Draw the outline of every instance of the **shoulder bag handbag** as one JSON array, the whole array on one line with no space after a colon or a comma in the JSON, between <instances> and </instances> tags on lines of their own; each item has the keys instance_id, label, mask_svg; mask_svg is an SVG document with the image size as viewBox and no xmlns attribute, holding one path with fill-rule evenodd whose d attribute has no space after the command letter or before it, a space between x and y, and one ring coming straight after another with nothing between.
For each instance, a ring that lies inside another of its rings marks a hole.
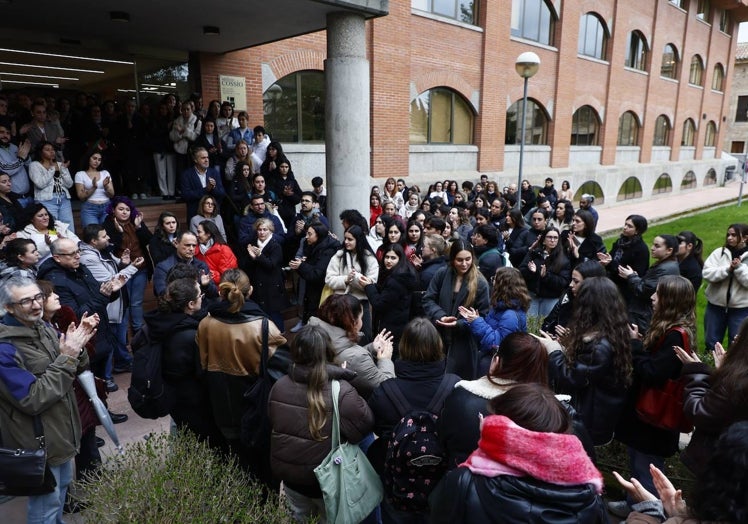
<instances>
[{"instance_id":1,"label":"shoulder bag handbag","mask_svg":"<svg viewBox=\"0 0 748 524\"><path fill-rule=\"evenodd\" d=\"M685 433L690 433L694 428L693 423L684 413L683 407L684 401L684 383L682 379L669 379L660 387L642 385L636 403L636 412L639 419L648 424L657 428ZM681 334L684 341L684 350L691 355L690 345L688 335L682 327L674 327L667 331L675 331ZM658 348L662 345L665 335L659 341Z\"/></svg>"},{"instance_id":2,"label":"shoulder bag handbag","mask_svg":"<svg viewBox=\"0 0 748 524\"><path fill-rule=\"evenodd\" d=\"M47 463L47 457L42 424L40 418L37 414L33 419L35 437L39 444L38 449L15 449L0 447L0 495L15 496L32 496L50 493L55 489L57 483Z\"/></svg>"},{"instance_id":3,"label":"shoulder bag handbag","mask_svg":"<svg viewBox=\"0 0 748 524\"><path fill-rule=\"evenodd\" d=\"M347 524L360 522L378 506L383 496L383 487L379 477L358 445L340 441L340 425L338 403L340 384L336 379L331 383L333 410L331 451L314 471L323 494L327 522L333 524Z\"/></svg>"}]
</instances>

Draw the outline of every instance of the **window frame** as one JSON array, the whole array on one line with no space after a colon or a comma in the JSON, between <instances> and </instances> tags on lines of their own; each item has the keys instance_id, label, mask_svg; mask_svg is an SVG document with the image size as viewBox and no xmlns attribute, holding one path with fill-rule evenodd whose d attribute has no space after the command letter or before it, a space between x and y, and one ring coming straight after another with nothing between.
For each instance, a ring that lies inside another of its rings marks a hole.
<instances>
[{"instance_id":1,"label":"window frame","mask_svg":"<svg viewBox=\"0 0 748 524\"><path fill-rule=\"evenodd\" d=\"M623 112L619 118L617 142L616 145L622 147L632 147L639 146L639 141L641 126L637 115L631 110ZM629 118L633 126L629 125L627 127L626 122ZM628 137L625 144L621 141L624 136Z\"/></svg>"},{"instance_id":2,"label":"window frame","mask_svg":"<svg viewBox=\"0 0 748 524\"><path fill-rule=\"evenodd\" d=\"M716 147L716 139L718 131L716 124L713 120L707 122L705 130L704 147Z\"/></svg>"},{"instance_id":3,"label":"window frame","mask_svg":"<svg viewBox=\"0 0 748 524\"><path fill-rule=\"evenodd\" d=\"M580 16L577 53L581 56L606 61L608 49L608 42L610 35L604 20L596 13L591 12L587 12ZM587 46L589 38L590 26L589 20L593 20L596 22L595 33L599 31L600 34L591 35L595 40L594 50L590 52Z\"/></svg>"},{"instance_id":4,"label":"window frame","mask_svg":"<svg viewBox=\"0 0 748 524\"><path fill-rule=\"evenodd\" d=\"M711 89L720 92L724 92L725 70L723 65L719 62L714 66L713 73Z\"/></svg>"},{"instance_id":5,"label":"window frame","mask_svg":"<svg viewBox=\"0 0 748 524\"><path fill-rule=\"evenodd\" d=\"M695 147L697 130L694 120L691 118L687 118L683 123L682 133L681 140L681 147Z\"/></svg>"},{"instance_id":6,"label":"window frame","mask_svg":"<svg viewBox=\"0 0 748 524\"><path fill-rule=\"evenodd\" d=\"M733 26L731 18L730 18L728 10L722 8L720 11L719 30L725 34L732 36L733 30Z\"/></svg>"},{"instance_id":7,"label":"window frame","mask_svg":"<svg viewBox=\"0 0 748 524\"><path fill-rule=\"evenodd\" d=\"M598 113L591 105L583 105L574 112L572 118L572 130L570 138L570 146L595 146L599 145L599 133L602 123ZM588 143L580 143L579 138L581 136L589 136L589 134L581 135L578 133L574 133L574 129L579 129L580 124L578 117L582 111L585 111L585 121L580 123L588 126L593 125L594 129L593 137L591 141L585 141Z\"/></svg>"},{"instance_id":8,"label":"window frame","mask_svg":"<svg viewBox=\"0 0 748 524\"><path fill-rule=\"evenodd\" d=\"M409 145L470 145L474 144L475 115L469 103L457 92L445 86L437 86L419 93L419 95L411 101L411 108L409 112L409 122L412 124L413 113L412 106L420 97L427 95L429 99L428 102L428 111L426 117L426 141L409 141ZM437 141L433 141L434 129L433 100L433 96L440 93L450 95L449 120L448 128L449 142ZM461 103L470 117L470 137L468 142L455 142L455 116L457 101Z\"/></svg>"},{"instance_id":9,"label":"window frame","mask_svg":"<svg viewBox=\"0 0 748 524\"><path fill-rule=\"evenodd\" d=\"M653 138L653 146L670 146L670 142L672 133L672 125L669 118L663 114L659 114L655 123L655 128ZM664 128L664 132L659 131ZM664 121L665 125L660 124Z\"/></svg>"},{"instance_id":10,"label":"window frame","mask_svg":"<svg viewBox=\"0 0 748 524\"><path fill-rule=\"evenodd\" d=\"M629 33L627 42L625 62L624 61L625 67L641 71L647 71L647 65L649 53L649 48L645 37L641 31L637 30L634 30ZM632 61L632 55L636 54L636 58ZM635 50L635 54L631 52Z\"/></svg>"},{"instance_id":11,"label":"window frame","mask_svg":"<svg viewBox=\"0 0 748 524\"><path fill-rule=\"evenodd\" d=\"M533 111L528 110L526 117L526 127L525 132L526 136L525 145L549 145L549 138L548 133L550 118L544 107L536 99L528 98L528 109L535 108ZM505 128L504 145L519 145L521 140L520 134L521 130L522 98L512 104L507 110ZM508 140L511 135L509 129L511 124L510 111L516 106L515 138L512 143ZM540 142L533 140L534 135L533 130L538 128L542 129ZM539 115L543 117L543 121L541 126L531 125ZM526 139L529 132L530 140Z\"/></svg>"},{"instance_id":12,"label":"window frame","mask_svg":"<svg viewBox=\"0 0 748 524\"><path fill-rule=\"evenodd\" d=\"M680 60L677 48L673 43L667 43L663 48L661 63L660 68L660 77L665 78L671 79L677 81L678 77L678 67ZM672 75L663 74L664 69L663 65L670 62L666 62L666 57L669 56L668 49L669 47L672 51L673 58Z\"/></svg>"},{"instance_id":13,"label":"window frame","mask_svg":"<svg viewBox=\"0 0 748 524\"><path fill-rule=\"evenodd\" d=\"M705 23L710 24L711 14L711 7L710 0L697 0L697 6L695 16L697 19Z\"/></svg>"},{"instance_id":14,"label":"window frame","mask_svg":"<svg viewBox=\"0 0 748 524\"><path fill-rule=\"evenodd\" d=\"M326 86L323 71L312 69L302 69L288 74L278 79L263 92L263 126L274 139L287 143L298 144L322 144L326 141L325 126L325 92ZM296 128L292 130L287 129L291 126L281 125L268 120L270 113L266 111L267 104L274 103L266 98L266 94L277 84L283 90L279 84L283 81L288 81L289 77L293 77L296 96L296 105L294 117L296 122ZM312 132L316 135L321 129L321 138L304 139L305 134L304 130L308 119L304 116L315 115L306 111L305 101L313 98L322 102L322 112L316 111L316 113L321 115L322 123L321 127L312 125ZM315 82L321 82L322 92L316 96L312 96L310 91L304 87L303 78L310 75L316 75Z\"/></svg>"},{"instance_id":15,"label":"window frame","mask_svg":"<svg viewBox=\"0 0 748 524\"><path fill-rule=\"evenodd\" d=\"M512 5L510 29L511 36L536 42L545 45L554 46L555 34L556 17L554 9L548 0L512 0ZM534 28L538 34L535 37L528 29L533 29L526 24L527 20L527 11L531 9L537 9L536 16L539 24Z\"/></svg>"},{"instance_id":16,"label":"window frame","mask_svg":"<svg viewBox=\"0 0 748 524\"><path fill-rule=\"evenodd\" d=\"M689 85L703 87L704 68L704 64L703 60L699 54L693 54L691 62L689 72Z\"/></svg>"},{"instance_id":17,"label":"window frame","mask_svg":"<svg viewBox=\"0 0 748 524\"><path fill-rule=\"evenodd\" d=\"M412 0L411 7L415 9L454 20L458 22L478 26L478 18L479 0L471 0L467 1L463 0ZM454 9L451 14L435 10L435 4L438 2L454 3ZM461 6L465 3L472 4L471 8L472 12L472 20L466 20L461 15Z\"/></svg>"}]
</instances>

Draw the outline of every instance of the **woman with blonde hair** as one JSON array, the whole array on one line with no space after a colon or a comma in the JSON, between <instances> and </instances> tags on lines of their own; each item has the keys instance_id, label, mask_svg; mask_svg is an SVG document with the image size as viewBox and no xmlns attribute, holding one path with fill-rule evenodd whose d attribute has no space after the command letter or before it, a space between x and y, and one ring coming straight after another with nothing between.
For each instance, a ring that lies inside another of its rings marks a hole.
<instances>
[{"instance_id":1,"label":"woman with blonde hair","mask_svg":"<svg viewBox=\"0 0 748 524\"><path fill-rule=\"evenodd\" d=\"M263 321L268 315L250 298L253 289L247 274L239 269L229 269L223 273L218 287L220 301L209 307L208 314L199 324L196 336L200 357L200 364L205 376L215 421L234 454L238 456L241 465L266 482L271 482L270 472L265 469L266 463L261 453L250 453L240 442L241 419L245 409L244 393L257 379L263 346ZM271 358L277 347L287 342L273 322L268 322L268 353Z\"/></svg>"},{"instance_id":2,"label":"woman with blonde hair","mask_svg":"<svg viewBox=\"0 0 748 524\"><path fill-rule=\"evenodd\" d=\"M284 327L282 311L288 305L286 300L284 276L282 271L283 251L281 244L274 239L274 224L269 218L259 218L254 224L257 239L254 243L247 246L248 259L245 268L254 286L253 299L269 316L279 329L283 331Z\"/></svg>"},{"instance_id":3,"label":"woman with blonde hair","mask_svg":"<svg viewBox=\"0 0 748 524\"><path fill-rule=\"evenodd\" d=\"M356 444L369 434L373 426L373 415L366 402L348 382L356 376L353 371L332 364L334 352L329 335L321 327L307 325L297 333L291 346L292 363L288 375L283 377L274 385L269 397L269 415L272 426L270 461L273 474L283 482L284 492L295 522L305 522L314 517L318 518L320 522L326 522L325 504L314 470L330 452L333 416L332 381L338 381L340 386L338 402L339 420L341 439Z\"/></svg>"}]
</instances>

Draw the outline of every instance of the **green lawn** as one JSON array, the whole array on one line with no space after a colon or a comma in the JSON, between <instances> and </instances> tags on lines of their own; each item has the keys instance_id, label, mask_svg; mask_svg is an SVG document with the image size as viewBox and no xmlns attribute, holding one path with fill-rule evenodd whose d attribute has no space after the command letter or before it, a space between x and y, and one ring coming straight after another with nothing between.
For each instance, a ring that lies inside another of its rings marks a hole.
<instances>
[{"instance_id":1,"label":"green lawn","mask_svg":"<svg viewBox=\"0 0 748 524\"><path fill-rule=\"evenodd\" d=\"M748 218L745 218L748 208L748 204L744 207L739 207L732 205L679 218L671 221L659 223L650 226L644 237L645 242L651 246L652 239L660 234L671 234L676 235L682 231L689 230L695 233L704 242L703 255L705 260L713 250L723 245L727 228L731 223L748 222ZM703 315L706 305L706 301L703 291L705 284L703 284L697 295L697 319L698 331L697 335L699 352L703 352ZM604 238L606 245L609 250L618 235Z\"/></svg>"}]
</instances>

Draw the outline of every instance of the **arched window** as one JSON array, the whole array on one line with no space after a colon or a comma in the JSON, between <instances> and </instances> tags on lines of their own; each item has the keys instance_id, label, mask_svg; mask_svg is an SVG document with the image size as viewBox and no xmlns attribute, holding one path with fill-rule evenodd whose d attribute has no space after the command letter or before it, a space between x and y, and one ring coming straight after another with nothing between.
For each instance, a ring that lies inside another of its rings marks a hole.
<instances>
[{"instance_id":1,"label":"arched window","mask_svg":"<svg viewBox=\"0 0 748 524\"><path fill-rule=\"evenodd\" d=\"M632 176L626 179L620 188L617 197L617 201L621 201L638 198L642 198L642 187L640 182L637 178Z\"/></svg>"},{"instance_id":2,"label":"arched window","mask_svg":"<svg viewBox=\"0 0 748 524\"><path fill-rule=\"evenodd\" d=\"M723 91L725 72L724 68L721 63L717 63L714 68L714 70L711 89L717 91Z\"/></svg>"},{"instance_id":3,"label":"arched window","mask_svg":"<svg viewBox=\"0 0 748 524\"><path fill-rule=\"evenodd\" d=\"M600 126L600 120L595 109L588 105L585 105L576 110L573 116L571 136L571 145L587 146L594 145L598 145L598 130Z\"/></svg>"},{"instance_id":4,"label":"arched window","mask_svg":"<svg viewBox=\"0 0 748 524\"><path fill-rule=\"evenodd\" d=\"M712 168L710 168L705 176L703 184L703 186L715 185L717 182L717 176L716 171Z\"/></svg>"},{"instance_id":5,"label":"arched window","mask_svg":"<svg viewBox=\"0 0 748 524\"><path fill-rule=\"evenodd\" d=\"M324 73L319 71L301 71L285 76L272 85L263 93L264 126L273 139L282 142L298 143L303 142L323 142L325 138L325 84Z\"/></svg>"},{"instance_id":6,"label":"arched window","mask_svg":"<svg viewBox=\"0 0 748 524\"><path fill-rule=\"evenodd\" d=\"M525 137L525 144L547 145L547 133L548 117L542 106L532 99L528 99L525 123L526 130ZM507 111L506 117L505 144L519 144L521 140L521 136L522 99L513 104Z\"/></svg>"},{"instance_id":7,"label":"arched window","mask_svg":"<svg viewBox=\"0 0 748 524\"><path fill-rule=\"evenodd\" d=\"M695 140L696 129L695 124L693 120L689 118L690 119L686 119L683 125L683 133L681 142L681 146L694 146Z\"/></svg>"},{"instance_id":8,"label":"arched window","mask_svg":"<svg viewBox=\"0 0 748 524\"><path fill-rule=\"evenodd\" d=\"M670 145L670 137L671 125L667 116L663 115L659 115L655 123L655 127L653 145L656 146L666 146Z\"/></svg>"},{"instance_id":9,"label":"arched window","mask_svg":"<svg viewBox=\"0 0 748 524\"><path fill-rule=\"evenodd\" d=\"M642 71L646 70L646 61L648 49L645 37L640 31L636 30L629 33L627 47L627 52L625 62L626 67L637 69Z\"/></svg>"},{"instance_id":10,"label":"arched window","mask_svg":"<svg viewBox=\"0 0 748 524\"><path fill-rule=\"evenodd\" d=\"M711 22L710 17L710 0L698 0L697 5L696 18L703 21L709 23Z\"/></svg>"},{"instance_id":11,"label":"arched window","mask_svg":"<svg viewBox=\"0 0 748 524\"><path fill-rule=\"evenodd\" d=\"M589 194L595 196L595 204L596 206L604 204L605 198L602 188L597 181L589 180L585 182L576 190L575 195Z\"/></svg>"},{"instance_id":12,"label":"arched window","mask_svg":"<svg viewBox=\"0 0 748 524\"><path fill-rule=\"evenodd\" d=\"M534 41L543 44L552 45L554 34L554 26L555 22L553 13L546 0L512 0L511 27L511 35Z\"/></svg>"},{"instance_id":13,"label":"arched window","mask_svg":"<svg viewBox=\"0 0 748 524\"><path fill-rule=\"evenodd\" d=\"M608 33L602 19L595 14L591 13L581 15L578 42L578 53L582 55L604 60L606 55Z\"/></svg>"},{"instance_id":14,"label":"arched window","mask_svg":"<svg viewBox=\"0 0 748 524\"><path fill-rule=\"evenodd\" d=\"M679 60L677 50L673 44L666 44L663 51L660 76L672 79L677 79L677 68Z\"/></svg>"},{"instance_id":15,"label":"arched window","mask_svg":"<svg viewBox=\"0 0 748 524\"><path fill-rule=\"evenodd\" d=\"M670 177L667 173L664 173L659 176L654 185L653 190L653 194L658 194L672 192L672 181Z\"/></svg>"},{"instance_id":16,"label":"arched window","mask_svg":"<svg viewBox=\"0 0 748 524\"><path fill-rule=\"evenodd\" d=\"M703 61L698 54L693 56L691 62L690 67L689 80L689 84L693 85L702 86L703 84L703 72L704 68Z\"/></svg>"},{"instance_id":17,"label":"arched window","mask_svg":"<svg viewBox=\"0 0 748 524\"><path fill-rule=\"evenodd\" d=\"M635 114L629 110L627 112L623 113L619 119L617 146L638 146L639 122Z\"/></svg>"},{"instance_id":18,"label":"arched window","mask_svg":"<svg viewBox=\"0 0 748 524\"><path fill-rule=\"evenodd\" d=\"M697 182L695 173L692 171L688 171L685 175L682 181L680 186L681 190L693 189L697 187Z\"/></svg>"},{"instance_id":19,"label":"arched window","mask_svg":"<svg viewBox=\"0 0 748 524\"><path fill-rule=\"evenodd\" d=\"M473 113L468 105L458 93L446 88L435 88L422 93L410 103L410 143L417 144L471 144L473 129Z\"/></svg>"},{"instance_id":20,"label":"arched window","mask_svg":"<svg viewBox=\"0 0 748 524\"><path fill-rule=\"evenodd\" d=\"M460 21L469 24L476 24L478 19L477 16L477 3L473 0L412 0L412 8L433 13Z\"/></svg>"},{"instance_id":21,"label":"arched window","mask_svg":"<svg viewBox=\"0 0 748 524\"><path fill-rule=\"evenodd\" d=\"M709 121L707 124L705 134L705 141L704 143L705 147L713 147L715 146L717 130L716 125L714 121Z\"/></svg>"}]
</instances>

